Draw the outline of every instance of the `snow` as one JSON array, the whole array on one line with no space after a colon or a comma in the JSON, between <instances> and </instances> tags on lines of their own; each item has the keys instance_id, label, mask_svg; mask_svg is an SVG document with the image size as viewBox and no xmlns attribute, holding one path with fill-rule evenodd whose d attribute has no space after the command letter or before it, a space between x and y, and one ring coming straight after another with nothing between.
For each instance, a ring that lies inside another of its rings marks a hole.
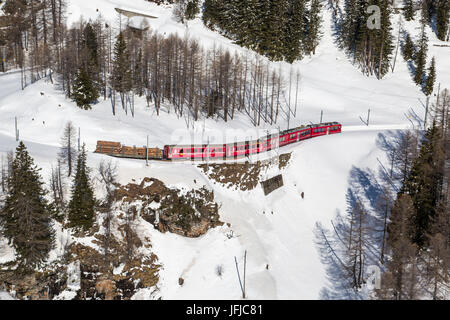
<instances>
[{"instance_id":1,"label":"snow","mask_svg":"<svg viewBox=\"0 0 450 320\"><path fill-rule=\"evenodd\" d=\"M15 300L11 295L5 292L0 292L0 300Z\"/></svg>"},{"instance_id":2,"label":"snow","mask_svg":"<svg viewBox=\"0 0 450 320\"><path fill-rule=\"evenodd\" d=\"M0 264L15 260L15 249L8 245L8 243L7 239L0 237Z\"/></svg>"},{"instance_id":3,"label":"snow","mask_svg":"<svg viewBox=\"0 0 450 320\"><path fill-rule=\"evenodd\" d=\"M378 134L423 125L425 96L414 84L406 63L399 52L395 71L381 80L364 76L336 46L332 33L331 11L326 8L323 12L324 35L315 55L293 65L300 70L302 78L300 104L296 118L290 121L291 126L319 122L321 109L324 111L324 121L340 121L343 125L343 133L314 139L282 148L282 152L293 152L291 162L283 172L285 186L265 197L260 186L251 191L231 190L208 179L201 169L190 163L168 163L151 161L147 168L144 161L135 160L111 159L118 164L120 182L126 184L135 179L139 184L145 176L162 180L166 185L187 190L204 186L213 190L220 205L221 221L232 224L216 228L196 240L168 233L162 234L143 220L137 225L140 237L149 237L161 268L157 293L152 289L144 289L135 294L134 299L241 299L235 264L235 256L242 271L244 251L247 251L247 293L249 299L317 299L323 286L327 284L325 272L314 243L313 227L317 221L327 226L337 211L343 212L346 208L345 194L351 169L355 167L375 169L384 156L375 144ZM42 172L45 181L49 179L51 166L56 164L58 149L64 126L69 120L81 129L81 138L90 152L94 150L97 140L119 141L127 145L145 146L147 134L153 146L184 142L205 142L208 136L211 142L227 142L265 135L266 130L278 130L277 126L262 126L259 131L249 128L250 123L244 114L226 124L212 119L202 120L187 128L186 119L178 118L165 105L160 116L142 100L136 100L136 117L132 117L119 110L117 116L112 115L109 101L97 103L91 111L81 110L48 81L42 80L21 90L19 73L0 74L0 156L17 147L14 131L14 117L18 119L20 135ZM117 22L116 7L140 12L159 17L146 20L152 29L167 35L173 32L199 39L204 47L219 46L244 53L249 52L204 27L199 19L189 22L187 27L173 21L171 6L160 6L141 0L128 1L124 0L71 0L68 7L69 23L75 23L81 15L86 19L95 19L100 13L106 21ZM443 88L450 87L450 61L447 48L433 47L439 42L429 29L429 59L435 55L437 64L437 78ZM51 262L61 254L62 246L73 240L57 226L57 247L51 254ZM0 263L14 259L14 251L0 239ZM111 158L90 153L88 161L91 168L95 168L99 162ZM413 36L418 34L417 23L405 23L405 27ZM291 67L285 63L273 63L274 67L281 68L287 78ZM62 293L57 299L73 299L74 292L69 290ZM368 108L371 112L370 126L364 125L359 117L366 120ZM271 168L263 177L272 177L279 172ZM94 247L89 237L78 241ZM283 118L279 124L282 130L287 127L287 120ZM219 277L216 271L220 265L224 273ZM395 35L397 26L395 16L392 21ZM177 283L180 277L184 279L182 287ZM301 200L300 193L305 192L305 198Z\"/></svg>"}]
</instances>

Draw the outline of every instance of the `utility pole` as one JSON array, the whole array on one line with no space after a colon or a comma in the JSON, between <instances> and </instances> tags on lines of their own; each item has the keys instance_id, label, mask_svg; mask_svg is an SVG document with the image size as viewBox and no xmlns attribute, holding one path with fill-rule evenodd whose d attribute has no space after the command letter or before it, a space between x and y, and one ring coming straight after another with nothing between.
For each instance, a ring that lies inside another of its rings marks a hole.
<instances>
[{"instance_id":1,"label":"utility pole","mask_svg":"<svg viewBox=\"0 0 450 320\"><path fill-rule=\"evenodd\" d=\"M19 133L17 121L17 117L15 117L15 131L16 141L19 141Z\"/></svg>"},{"instance_id":2,"label":"utility pole","mask_svg":"<svg viewBox=\"0 0 450 320\"><path fill-rule=\"evenodd\" d=\"M149 163L149 148L148 150L149 146L149 135L147 135L146 150L146 166L150 165L149 164L148 161Z\"/></svg>"},{"instance_id":3,"label":"utility pole","mask_svg":"<svg viewBox=\"0 0 450 320\"><path fill-rule=\"evenodd\" d=\"M209 144L209 135L207 138L206 154L206 172L210 171L209 170L209 161L208 163L209 155L209 149L210 151Z\"/></svg>"},{"instance_id":4,"label":"utility pole","mask_svg":"<svg viewBox=\"0 0 450 320\"><path fill-rule=\"evenodd\" d=\"M438 90L436 104L437 108L439 105L440 91L440 85L441 85L439 82L438 86Z\"/></svg>"},{"instance_id":5,"label":"utility pole","mask_svg":"<svg viewBox=\"0 0 450 320\"><path fill-rule=\"evenodd\" d=\"M278 143L276 152L277 162L277 166L279 169L280 165L279 161L280 157L280 138L281 130L279 126L278 127L278 140L277 138Z\"/></svg>"},{"instance_id":6,"label":"utility pole","mask_svg":"<svg viewBox=\"0 0 450 320\"><path fill-rule=\"evenodd\" d=\"M320 123L322 123L323 119L323 110L321 110Z\"/></svg>"},{"instance_id":7,"label":"utility pole","mask_svg":"<svg viewBox=\"0 0 450 320\"><path fill-rule=\"evenodd\" d=\"M244 276L243 284L240 275L239 268L236 256L233 258L235 258L235 262L238 278L242 294L243 299L247 298L246 297L246 289L245 285L246 271L246 261L247 251L245 251L244 258L244 271L243 278Z\"/></svg>"},{"instance_id":8,"label":"utility pole","mask_svg":"<svg viewBox=\"0 0 450 320\"><path fill-rule=\"evenodd\" d=\"M244 282L243 289L244 287L243 296L244 300L246 297L246 264L247 250L245 250L244 259Z\"/></svg>"},{"instance_id":9,"label":"utility pole","mask_svg":"<svg viewBox=\"0 0 450 320\"><path fill-rule=\"evenodd\" d=\"M79 126L78 135L78 152L80 152L81 146L81 130Z\"/></svg>"},{"instance_id":10,"label":"utility pole","mask_svg":"<svg viewBox=\"0 0 450 320\"><path fill-rule=\"evenodd\" d=\"M424 130L426 130L427 124L427 120L429 107L429 103L430 97L428 96L427 95L426 102L425 116L424 121Z\"/></svg>"},{"instance_id":11,"label":"utility pole","mask_svg":"<svg viewBox=\"0 0 450 320\"><path fill-rule=\"evenodd\" d=\"M1 50L2 48L1 52L2 50L2 56L1 61L2 71L3 73L6 72L5 63L6 65L6 47L2 47Z\"/></svg>"},{"instance_id":12,"label":"utility pole","mask_svg":"<svg viewBox=\"0 0 450 320\"><path fill-rule=\"evenodd\" d=\"M367 126L369 126L370 118L370 114L371 110L369 109L368 109L367 124Z\"/></svg>"}]
</instances>

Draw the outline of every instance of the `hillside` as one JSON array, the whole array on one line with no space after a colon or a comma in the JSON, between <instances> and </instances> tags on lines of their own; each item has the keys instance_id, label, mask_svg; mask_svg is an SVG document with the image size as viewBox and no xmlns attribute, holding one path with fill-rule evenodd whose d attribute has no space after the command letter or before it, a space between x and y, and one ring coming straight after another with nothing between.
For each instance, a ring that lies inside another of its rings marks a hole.
<instances>
[{"instance_id":1,"label":"hillside","mask_svg":"<svg viewBox=\"0 0 450 320\"><path fill-rule=\"evenodd\" d=\"M314 228L317 222L331 228L331 221L337 212L344 213L347 209L346 195L354 168L377 170L380 162L387 164L386 156L377 143L380 136L392 137L401 130L423 127L426 97L414 83L407 64L399 52L394 73L390 72L381 80L363 75L336 44L332 9L326 5L322 10L323 36L315 54L291 65L284 62L271 62L271 66L288 78L291 69L300 71L301 81L298 110L295 117L281 116L278 124L253 128L245 114L239 114L226 124L215 117L194 122L186 117L177 117L169 104L165 104L159 117L152 106L148 107L145 98L136 98L135 116L126 115L120 107L116 115L112 114L110 101L102 99L89 110L82 110L62 92L60 86L45 78L21 90L20 72L0 73L0 157L17 147L14 129L16 117L21 137L40 169L43 178L47 183L55 165L65 124L70 120L81 132L81 139L88 149L88 165L91 170L98 199L105 195L96 170L101 161L109 161L109 157L93 153L98 140L118 141L127 145L144 146L149 135L149 145L161 148L168 144L197 142L227 143L265 135L267 130L277 130L300 125L319 122L323 110L323 121L339 121L343 126L343 134L320 137L284 147L282 153L292 153L288 164L283 170L271 165L259 175L260 182L281 172L284 178L284 187L265 197L260 185L251 190L241 191L211 179L196 163L151 161L149 166L138 160L113 159L118 169L118 181L122 186L133 182L139 184L146 178L159 179L169 188L177 189L181 194L204 187L214 193L214 201L219 205L218 214L223 225L212 228L198 238L191 238L169 232L164 233L140 217L135 224L136 235L149 247L142 246L140 253L145 256L155 254L159 268L157 285L138 290L131 299L241 299L241 294L235 268L235 256L240 262L247 251L247 295L249 299L320 299L321 290L330 283L315 242ZM252 56L253 52L242 48L204 26L200 17L183 25L172 18L172 6L155 4L142 0L70 0L67 7L68 25L77 23L81 17L86 20L101 17L113 25L117 25L118 16L115 7L158 17L148 20L151 30L166 36L175 33L198 40L204 48L220 47ZM450 48L433 46L441 43L430 28L426 30L429 38L429 59L436 57L437 81L442 89L450 87ZM78 243L97 249L93 237L78 238L57 224L56 248L51 252L49 263L59 260L64 245ZM0 237L0 264L14 260L14 250ZM410 35L418 35L418 22L403 22ZM67 288L58 298L74 298L74 292ZM393 34L397 35L398 14L393 14ZM370 126L364 125L368 110L370 108ZM250 158L251 163L271 157ZM103 221L101 217L97 219L99 226ZM7 295L0 292L0 300Z\"/></svg>"}]
</instances>

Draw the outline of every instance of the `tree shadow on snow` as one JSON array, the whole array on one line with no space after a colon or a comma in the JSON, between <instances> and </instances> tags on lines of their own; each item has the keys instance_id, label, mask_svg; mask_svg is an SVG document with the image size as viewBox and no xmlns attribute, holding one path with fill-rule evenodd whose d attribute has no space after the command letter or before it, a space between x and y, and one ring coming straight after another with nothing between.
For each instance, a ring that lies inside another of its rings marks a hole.
<instances>
[{"instance_id":1,"label":"tree shadow on snow","mask_svg":"<svg viewBox=\"0 0 450 320\"><path fill-rule=\"evenodd\" d=\"M350 223L356 211L364 212L364 232L363 239L364 273L365 280L368 280L368 266L377 266L383 271L382 246L386 238L386 218L395 198L398 186L396 177L392 177L387 164L380 163L379 167L375 170L353 166L348 177L348 188L346 194L347 206L345 214L336 209L336 216L331 222L331 227L327 228L320 223L317 223L314 231L316 244L321 260L325 267L328 284L320 292L320 299L336 299L340 300L355 299L366 299L370 293L365 285L355 289L352 274L351 266L350 243L352 238L348 236L355 226ZM393 151L407 131L398 130L379 133L376 143L377 147L388 155Z\"/></svg>"}]
</instances>

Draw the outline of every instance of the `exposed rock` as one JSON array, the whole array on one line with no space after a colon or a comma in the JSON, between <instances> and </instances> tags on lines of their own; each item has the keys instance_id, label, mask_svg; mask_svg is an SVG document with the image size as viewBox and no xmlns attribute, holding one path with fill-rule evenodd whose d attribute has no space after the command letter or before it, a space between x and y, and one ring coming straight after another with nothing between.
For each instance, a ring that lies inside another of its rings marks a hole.
<instances>
[{"instance_id":1,"label":"exposed rock","mask_svg":"<svg viewBox=\"0 0 450 320\"><path fill-rule=\"evenodd\" d=\"M258 185L260 181L261 172L273 164L273 159L269 160L259 161L255 163L251 164L249 162L239 163L207 164L198 165L209 178L230 188L236 187L242 191L249 191L255 189ZM278 164L279 169L285 168L288 164L291 158L291 153L279 155Z\"/></svg>"},{"instance_id":2,"label":"exposed rock","mask_svg":"<svg viewBox=\"0 0 450 320\"><path fill-rule=\"evenodd\" d=\"M114 281L110 280L102 280L97 282L95 287L98 293L106 295L105 296L105 300L114 300L117 294L116 293L116 285Z\"/></svg>"},{"instance_id":3,"label":"exposed rock","mask_svg":"<svg viewBox=\"0 0 450 320\"><path fill-rule=\"evenodd\" d=\"M9 292L14 292L17 299L34 300L47 300L52 299L65 289L66 283L66 277L60 275L64 273L64 267L53 265L46 268L41 272L37 272L30 274L22 274L12 271L0 272L0 288Z\"/></svg>"},{"instance_id":4,"label":"exposed rock","mask_svg":"<svg viewBox=\"0 0 450 320\"><path fill-rule=\"evenodd\" d=\"M137 255L132 259L128 261L126 257L128 253L124 244L111 237L110 242L110 253L107 260L103 254L92 248L77 244L70 248L72 252L72 259L77 259L80 261L81 277L81 287L75 299L127 300L131 298L138 289L152 287L156 286L159 280L158 274L160 266L156 264L157 260L156 255L152 254L148 257ZM116 267L122 263L124 264L120 273L114 275L112 267ZM100 235L98 245L102 244Z\"/></svg>"},{"instance_id":5,"label":"exposed rock","mask_svg":"<svg viewBox=\"0 0 450 320\"><path fill-rule=\"evenodd\" d=\"M214 201L214 192L203 188L190 191L182 195L180 190L166 187L161 181L151 178L145 178L139 185L131 183L125 186L121 186L116 193L116 201L130 205L129 210L138 212L146 221L152 224L160 231L164 233L169 232L188 237L198 237L204 234L210 229L223 224L219 219L218 211L219 207Z\"/></svg>"}]
</instances>

